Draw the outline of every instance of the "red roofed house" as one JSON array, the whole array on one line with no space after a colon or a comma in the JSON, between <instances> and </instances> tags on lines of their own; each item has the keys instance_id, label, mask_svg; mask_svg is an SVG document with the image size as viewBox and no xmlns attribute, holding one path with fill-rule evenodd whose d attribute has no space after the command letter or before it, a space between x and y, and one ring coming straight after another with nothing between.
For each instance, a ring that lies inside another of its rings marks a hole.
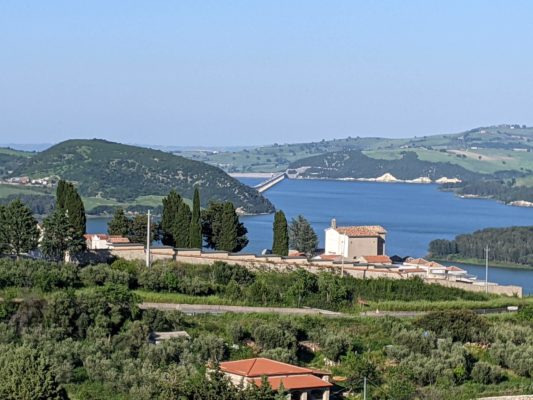
<instances>
[{"instance_id":1,"label":"red roofed house","mask_svg":"<svg viewBox=\"0 0 533 400\"><path fill-rule=\"evenodd\" d=\"M285 390L289 392L288 399L301 400L329 400L330 393L330 389L333 385L329 381L329 374L307 368L300 367L264 358L253 358L244 360L224 362L220 363L220 370L237 386L241 384L247 385L254 384L260 386L264 375L273 389L276 390L282 385Z\"/></svg>"},{"instance_id":2,"label":"red roofed house","mask_svg":"<svg viewBox=\"0 0 533 400\"><path fill-rule=\"evenodd\" d=\"M325 255L335 254L351 260L364 256L380 256L385 254L385 242L386 230L381 226L350 226L338 227L334 218L330 227L325 230Z\"/></svg>"}]
</instances>

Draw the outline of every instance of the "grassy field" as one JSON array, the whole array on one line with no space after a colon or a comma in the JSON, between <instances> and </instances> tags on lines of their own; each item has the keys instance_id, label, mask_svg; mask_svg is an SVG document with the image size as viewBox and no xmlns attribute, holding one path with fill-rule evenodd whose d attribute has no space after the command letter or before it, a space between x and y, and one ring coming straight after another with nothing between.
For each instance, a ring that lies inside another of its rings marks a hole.
<instances>
[{"instance_id":1,"label":"grassy field","mask_svg":"<svg viewBox=\"0 0 533 400\"><path fill-rule=\"evenodd\" d=\"M485 259L467 258L455 257L453 256L448 259L436 259L432 258L431 261L450 263L450 262L464 264L476 265L485 266ZM493 261L489 261L489 267L497 267L513 269L517 269L532 270L533 266L531 265L520 264L512 263L508 263Z\"/></svg>"},{"instance_id":2,"label":"grassy field","mask_svg":"<svg viewBox=\"0 0 533 400\"><path fill-rule=\"evenodd\" d=\"M49 194L53 192L48 188L44 188L24 186L4 184L0 184L0 198L3 198L13 194L25 194L40 195Z\"/></svg>"},{"instance_id":3,"label":"grassy field","mask_svg":"<svg viewBox=\"0 0 533 400\"><path fill-rule=\"evenodd\" d=\"M96 197L82 197L86 211L90 212L94 208L102 205L126 207L139 205L152 207L156 207L162 205L162 200L165 196L148 195L150 196L140 196L132 202L124 203L111 199L107 199ZM55 190L48 188L33 187L16 185L0 184L0 198L4 198L10 195L26 194L29 195L38 195L55 194ZM187 204L192 205L192 199L183 199Z\"/></svg>"},{"instance_id":4,"label":"grassy field","mask_svg":"<svg viewBox=\"0 0 533 400\"><path fill-rule=\"evenodd\" d=\"M369 302L369 307L365 308L364 311L373 311L377 310L384 311L430 311L456 309L488 309L501 308L509 306L519 306L533 305L533 297L529 296L521 299L514 297L498 296L485 301L468 301L464 300L446 301L409 301L411 302L399 301Z\"/></svg>"},{"instance_id":5,"label":"grassy field","mask_svg":"<svg viewBox=\"0 0 533 400\"><path fill-rule=\"evenodd\" d=\"M487 174L492 174L498 171L507 170L512 170L524 172L528 169L533 169L533 152L518 152L510 150L496 149L485 149L464 151L460 150L451 150L444 152L436 150L432 150L417 148L407 150L416 152L421 160L435 162L447 162L461 166L471 171ZM390 150L381 150L365 151L364 153L370 157L378 159L397 159L401 158L401 154L406 149L394 149ZM524 179L521 184L528 185L533 185L533 179Z\"/></svg>"},{"instance_id":6,"label":"grassy field","mask_svg":"<svg viewBox=\"0 0 533 400\"><path fill-rule=\"evenodd\" d=\"M521 298L501 296L493 296L491 299L483 301L470 301L464 300L442 301L393 301L369 302L369 307L363 307L356 305L349 309L341 310L345 312L356 314L363 311L429 311L455 309L489 309L500 308L510 306L518 306L533 305L533 296ZM244 302L232 301L216 296L193 296L176 293L153 292L144 290L136 290L135 293L144 301L158 303L193 304L222 305L250 306Z\"/></svg>"}]
</instances>

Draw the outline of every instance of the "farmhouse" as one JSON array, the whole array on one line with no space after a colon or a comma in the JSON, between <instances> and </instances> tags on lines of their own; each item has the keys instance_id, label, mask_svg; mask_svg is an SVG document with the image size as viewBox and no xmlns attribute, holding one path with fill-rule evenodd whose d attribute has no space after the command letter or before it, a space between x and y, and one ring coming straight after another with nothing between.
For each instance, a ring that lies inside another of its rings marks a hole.
<instances>
[{"instance_id":1,"label":"farmhouse","mask_svg":"<svg viewBox=\"0 0 533 400\"><path fill-rule=\"evenodd\" d=\"M281 386L290 393L287 398L293 400L329 400L330 393L330 389L333 385L329 381L329 374L327 373L280 362L264 358L254 358L237 361L220 362L220 370L230 379L233 384L237 386L241 384L246 385L254 384L260 386L264 376L275 391Z\"/></svg>"},{"instance_id":2,"label":"farmhouse","mask_svg":"<svg viewBox=\"0 0 533 400\"><path fill-rule=\"evenodd\" d=\"M385 255L385 242L386 230L381 226L337 226L335 218L333 219L330 227L325 230L325 255L338 255L350 260L356 259L360 257L377 256Z\"/></svg>"}]
</instances>

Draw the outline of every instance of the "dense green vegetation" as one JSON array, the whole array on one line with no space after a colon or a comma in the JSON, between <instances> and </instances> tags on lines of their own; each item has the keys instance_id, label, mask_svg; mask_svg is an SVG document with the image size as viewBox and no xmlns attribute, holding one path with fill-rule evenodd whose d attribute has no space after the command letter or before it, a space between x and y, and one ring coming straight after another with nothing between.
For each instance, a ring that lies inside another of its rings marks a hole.
<instances>
[{"instance_id":1,"label":"dense green vegetation","mask_svg":"<svg viewBox=\"0 0 533 400\"><path fill-rule=\"evenodd\" d=\"M34 398L29 393L35 393L42 398L65 399L183 399L272 400L280 398L278 393L266 388L240 392L217 372L207 378L205 368L207 363L261 356L326 370L341 378L334 392L361 393L363 376L368 378L370 399L469 399L482 395L530 393L533 373L533 311L527 308L514 315L486 318L467 311L444 311L431 313L417 319L369 318L337 319L333 318L243 314L189 316L176 312L138 309L139 298L130 288L143 286L168 291L205 291L199 286L205 285L220 293L231 292L236 281L246 290L262 280L268 285L268 297L275 303L293 304L298 301L298 290L313 280L312 275L302 272L286 273L251 272L239 267L221 264L210 267L157 263L153 269L145 269L140 264L119 260L112 265L78 266L34 261L18 261L0 259L0 290L4 299L0 306L0 397L8 399ZM356 288L367 297L402 298L411 300L486 296L425 284L421 281L362 281L325 274L314 278L319 282L327 276L338 285L349 290ZM192 339L172 339L157 345L150 344L151 331L187 330ZM302 304L337 304L328 299L328 290L316 289L312 294L300 296Z\"/></svg>"},{"instance_id":2,"label":"dense green vegetation","mask_svg":"<svg viewBox=\"0 0 533 400\"><path fill-rule=\"evenodd\" d=\"M459 184L453 184L447 185L443 188L453 190L458 194L464 196L471 196L496 199L497 200L507 203L515 201L524 201L533 202L533 187L528 186L524 186L517 184L515 179L501 180L502 179L494 180L488 180L484 180L474 181L470 181Z\"/></svg>"},{"instance_id":3,"label":"dense green vegetation","mask_svg":"<svg viewBox=\"0 0 533 400\"><path fill-rule=\"evenodd\" d=\"M485 258L485 248L489 246L489 261L514 264L533 265L533 227L529 226L524 227L490 228L477 231L471 234L465 234L459 235L453 240L437 239L429 243L429 256L435 258L445 258L458 259L471 258L480 260Z\"/></svg>"},{"instance_id":4,"label":"dense green vegetation","mask_svg":"<svg viewBox=\"0 0 533 400\"><path fill-rule=\"evenodd\" d=\"M37 221L33 216L31 210L17 199L5 206L0 205L0 253L14 255L17 257L34 249L37 245L39 234L37 227Z\"/></svg>"},{"instance_id":5,"label":"dense green vegetation","mask_svg":"<svg viewBox=\"0 0 533 400\"><path fill-rule=\"evenodd\" d=\"M189 199L193 198L194 187L198 186L202 192L204 207L211 200L231 201L245 212L271 212L274 208L269 201L254 190L230 177L221 170L206 164L160 151L99 140L69 140L54 146L27 159L13 172L13 176L27 175L33 177L56 176L76 183L81 195L85 197L96 197L123 202L132 202L141 196L150 195L165 195L172 187Z\"/></svg>"},{"instance_id":6,"label":"dense green vegetation","mask_svg":"<svg viewBox=\"0 0 533 400\"><path fill-rule=\"evenodd\" d=\"M308 178L330 178L334 179L345 178L376 178L386 173L390 173L399 179L415 179L419 177L428 177L433 180L443 177L465 179L475 179L478 175L459 166L446 162L432 162L420 160L415 152L406 151L401 159L381 160L372 158L365 155L360 151L343 151L310 157L296 161L290 164L289 169L294 170L301 168L307 168L303 171L298 173L298 176Z\"/></svg>"}]
</instances>

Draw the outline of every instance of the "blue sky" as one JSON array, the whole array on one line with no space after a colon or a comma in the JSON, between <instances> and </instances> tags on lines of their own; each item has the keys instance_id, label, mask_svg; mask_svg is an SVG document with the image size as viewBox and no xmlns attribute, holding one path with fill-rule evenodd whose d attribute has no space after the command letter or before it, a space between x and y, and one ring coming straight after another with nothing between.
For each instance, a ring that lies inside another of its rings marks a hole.
<instances>
[{"instance_id":1,"label":"blue sky","mask_svg":"<svg viewBox=\"0 0 533 400\"><path fill-rule=\"evenodd\" d=\"M74 137L96 137L131 143L174 145L240 145L305 141L348 136L376 136L399 137L451 132L498 123L533 124L533 1L275 1L108 1L3 0L0 4L0 142L28 143L55 142Z\"/></svg>"}]
</instances>

